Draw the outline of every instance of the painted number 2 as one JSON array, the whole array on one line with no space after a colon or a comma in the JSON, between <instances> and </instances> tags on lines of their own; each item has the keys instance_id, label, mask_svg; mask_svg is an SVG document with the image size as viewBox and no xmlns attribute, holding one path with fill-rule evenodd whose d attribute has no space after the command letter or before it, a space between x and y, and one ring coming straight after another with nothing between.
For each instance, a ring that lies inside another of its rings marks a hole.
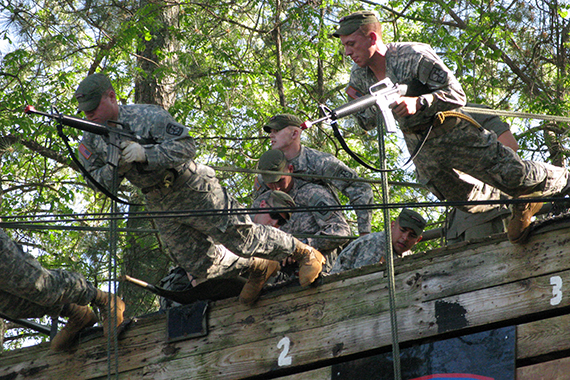
<instances>
[{"instance_id":1,"label":"painted number 2","mask_svg":"<svg viewBox=\"0 0 570 380\"><path fill-rule=\"evenodd\" d=\"M560 276L554 276L550 278L550 283L553 287L552 291L553 297L550 301L550 304L554 306L559 304L561 302L562 298L562 280Z\"/></svg>"},{"instance_id":2,"label":"painted number 2","mask_svg":"<svg viewBox=\"0 0 570 380\"><path fill-rule=\"evenodd\" d=\"M278 349L282 349L281 353L278 358L278 365L281 366L287 366L292 364L292 360L291 356L288 356L289 352L290 344L290 339L287 337L283 337L279 342L277 346Z\"/></svg>"}]
</instances>

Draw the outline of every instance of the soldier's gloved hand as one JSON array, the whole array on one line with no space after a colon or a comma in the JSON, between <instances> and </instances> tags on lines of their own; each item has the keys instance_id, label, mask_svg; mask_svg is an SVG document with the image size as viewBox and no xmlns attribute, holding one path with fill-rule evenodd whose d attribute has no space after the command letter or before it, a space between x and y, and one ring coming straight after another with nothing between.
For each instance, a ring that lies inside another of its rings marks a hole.
<instances>
[{"instance_id":1,"label":"soldier's gloved hand","mask_svg":"<svg viewBox=\"0 0 570 380\"><path fill-rule=\"evenodd\" d=\"M123 175L130 170L133 166L133 164L132 163L128 163L122 159L119 160L118 170L118 174L121 176Z\"/></svg>"},{"instance_id":2,"label":"soldier's gloved hand","mask_svg":"<svg viewBox=\"0 0 570 380\"><path fill-rule=\"evenodd\" d=\"M133 141L124 141L120 143L120 147L122 150L121 158L127 163L140 162L146 162L147 160L145 149L139 144Z\"/></svg>"}]
</instances>

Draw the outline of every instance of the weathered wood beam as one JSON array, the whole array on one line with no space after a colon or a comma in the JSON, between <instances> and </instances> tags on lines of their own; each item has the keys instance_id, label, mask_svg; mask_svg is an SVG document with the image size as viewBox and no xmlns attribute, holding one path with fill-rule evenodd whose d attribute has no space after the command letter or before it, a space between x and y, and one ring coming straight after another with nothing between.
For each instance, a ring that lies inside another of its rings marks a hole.
<instances>
[{"instance_id":1,"label":"weathered wood beam","mask_svg":"<svg viewBox=\"0 0 570 380\"><path fill-rule=\"evenodd\" d=\"M243 306L233 299L211 303L209 315L209 334L205 337L170 343L166 339L166 319L163 314L137 320L119 342L119 370L124 378L163 379L240 379L258 375L277 376L323 366L317 372L323 374L333 362L347 360L351 355L390 349L391 342L388 286L382 266L373 266L326 278L320 286L307 289L295 287L268 293L253 307ZM533 322L521 327L521 346L528 357L545 354L550 337L545 335L539 349L531 341L558 322L540 322L546 318L570 313L570 301L564 284L570 284L570 229L551 231L535 236L524 246L513 246L502 237L472 245L460 245L405 258L396 262L397 311L400 343L407 344L489 329L493 327ZM82 343L74 352L50 353L45 345L5 353L0 364L0 378L76 378L89 379L105 377L107 372L106 341L102 338ZM561 340L557 343L562 350L569 345Z\"/></svg>"}]
</instances>

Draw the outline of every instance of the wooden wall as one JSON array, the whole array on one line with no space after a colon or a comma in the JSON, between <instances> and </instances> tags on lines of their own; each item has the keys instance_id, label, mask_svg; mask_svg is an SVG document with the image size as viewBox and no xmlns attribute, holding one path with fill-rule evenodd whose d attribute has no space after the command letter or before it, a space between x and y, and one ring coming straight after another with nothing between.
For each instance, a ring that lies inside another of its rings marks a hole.
<instances>
[{"instance_id":1,"label":"wooden wall","mask_svg":"<svg viewBox=\"0 0 570 380\"><path fill-rule=\"evenodd\" d=\"M391 340L388 286L383 266L375 266L327 277L319 287L305 289L294 287L268 293L253 307L244 306L232 299L210 303L207 336L171 343L166 341L166 318L161 314L135 320L118 342L118 364L121 379L226 379L269 378L330 380L332 364L351 359L354 354L390 349ZM502 326L517 325L517 379L566 379L570 370L570 277L570 227L537 233L525 246L513 246L502 236L474 244L463 244L405 258L396 262L397 311L400 342L404 344L461 335ZM5 353L0 358L0 379L104 379L109 371L106 340L99 336L66 353L51 353L46 344Z\"/></svg>"}]
</instances>

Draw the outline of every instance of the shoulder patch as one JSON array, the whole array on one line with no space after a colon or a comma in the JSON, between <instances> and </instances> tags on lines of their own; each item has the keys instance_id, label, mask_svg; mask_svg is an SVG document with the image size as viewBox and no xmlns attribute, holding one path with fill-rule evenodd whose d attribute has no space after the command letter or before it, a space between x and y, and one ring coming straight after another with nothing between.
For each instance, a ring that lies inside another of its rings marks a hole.
<instances>
[{"instance_id":1,"label":"shoulder patch","mask_svg":"<svg viewBox=\"0 0 570 380\"><path fill-rule=\"evenodd\" d=\"M172 124L174 123L169 123L166 128L166 133L170 135L176 136L180 136L182 133L184 129L184 127L180 125Z\"/></svg>"},{"instance_id":2,"label":"shoulder patch","mask_svg":"<svg viewBox=\"0 0 570 380\"><path fill-rule=\"evenodd\" d=\"M350 98L355 99L363 96L363 94L359 91L354 88L355 87L349 86L348 86L345 91Z\"/></svg>"},{"instance_id":3,"label":"shoulder patch","mask_svg":"<svg viewBox=\"0 0 570 380\"><path fill-rule=\"evenodd\" d=\"M349 179L354 177L352 173L349 171L343 168L339 168L341 169L337 171L336 176L342 178L347 178Z\"/></svg>"},{"instance_id":4,"label":"shoulder patch","mask_svg":"<svg viewBox=\"0 0 570 380\"><path fill-rule=\"evenodd\" d=\"M444 70L436 66L434 66L431 71L429 75L429 79L434 82L443 84L447 82L447 72Z\"/></svg>"},{"instance_id":5,"label":"shoulder patch","mask_svg":"<svg viewBox=\"0 0 570 380\"><path fill-rule=\"evenodd\" d=\"M309 203L309 207L315 207L316 209L314 212L318 217L325 220L329 218L332 213L330 209L330 204L323 198L321 194L316 193L311 196Z\"/></svg>"},{"instance_id":6,"label":"shoulder patch","mask_svg":"<svg viewBox=\"0 0 570 380\"><path fill-rule=\"evenodd\" d=\"M80 153L85 159L89 160L92 154L90 150L82 143L81 142L78 149Z\"/></svg>"}]
</instances>

